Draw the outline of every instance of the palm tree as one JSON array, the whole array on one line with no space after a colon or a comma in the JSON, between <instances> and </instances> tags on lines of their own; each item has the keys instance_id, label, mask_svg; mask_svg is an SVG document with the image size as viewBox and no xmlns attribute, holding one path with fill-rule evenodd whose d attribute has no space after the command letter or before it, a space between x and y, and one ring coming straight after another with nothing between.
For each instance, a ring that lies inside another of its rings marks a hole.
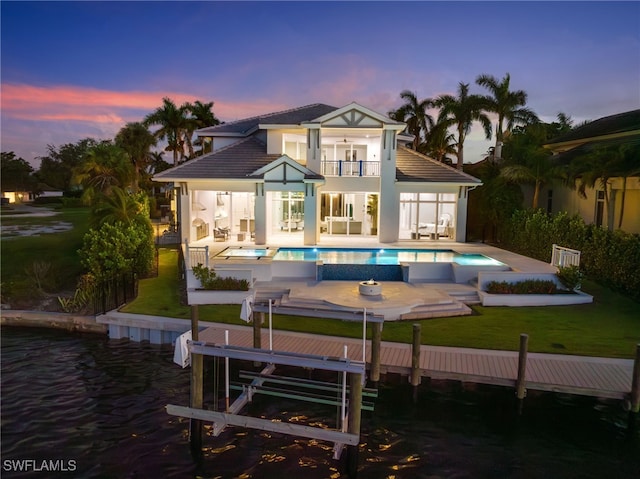
<instances>
[{"instance_id":1,"label":"palm tree","mask_svg":"<svg viewBox=\"0 0 640 479\"><path fill-rule=\"evenodd\" d=\"M441 162L451 162L447 157L448 154L456 154L455 139L454 134L449 131L450 122L446 121L439 121L432 127L423 143L419 147L419 151Z\"/></svg>"},{"instance_id":2,"label":"palm tree","mask_svg":"<svg viewBox=\"0 0 640 479\"><path fill-rule=\"evenodd\" d=\"M109 195L100 194L92 210L91 219L92 217L92 227L98 227L106 223L113 224L120 222L128 226L142 211L142 207L135 197L118 187L112 187Z\"/></svg>"},{"instance_id":3,"label":"palm tree","mask_svg":"<svg viewBox=\"0 0 640 479\"><path fill-rule=\"evenodd\" d=\"M496 143L494 153L495 158L499 159L501 158L504 133L504 123L506 120L506 131L510 131L514 126L531 124L539 121L537 115L531 110L525 107L527 99L527 94L522 90L510 91L510 74L506 73L505 77L499 81L493 76L484 74L476 77L476 83L488 89L491 95L483 97L486 103L484 107L486 111L492 112L498 114L498 119L496 127Z\"/></svg>"},{"instance_id":4,"label":"palm tree","mask_svg":"<svg viewBox=\"0 0 640 479\"><path fill-rule=\"evenodd\" d=\"M123 149L129 156L134 167L134 178L132 188L134 193L138 192L139 183L141 174L146 171L146 167L151 161L150 152L150 148L157 143L156 139L143 124L137 122L133 123L129 123L119 131L115 138L116 145Z\"/></svg>"},{"instance_id":5,"label":"palm tree","mask_svg":"<svg viewBox=\"0 0 640 479\"><path fill-rule=\"evenodd\" d=\"M212 110L214 102L203 103L198 100L192 104L188 102L187 107L193 118L193 128L188 133L191 138L195 129L218 125L220 124L220 122L215 115ZM202 144L202 151L198 154L205 154L205 145ZM192 144L200 144L202 140L198 139Z\"/></svg>"},{"instance_id":6,"label":"palm tree","mask_svg":"<svg viewBox=\"0 0 640 479\"><path fill-rule=\"evenodd\" d=\"M397 121L403 122L407 124L407 131L414 136L413 145L414 150L416 150L434 123L433 117L427 113L427 109L432 106L433 100L429 98L421 100L418 99L415 93L408 90L405 90L400 93L400 97L404 100L404 104L400 106L397 110L389 112L389 116Z\"/></svg>"},{"instance_id":7,"label":"palm tree","mask_svg":"<svg viewBox=\"0 0 640 479\"><path fill-rule=\"evenodd\" d=\"M491 139L491 123L487 116L483 113L483 98L478 95L469 95L469 84L460 82L458 88L458 93L457 97L450 95L442 95L434 100L434 106L439 107L440 111L438 122L443 121L447 121L456 126L457 132L457 168L461 171L463 167L464 151L464 143L466 136L470 131L474 121L479 121L482 125L487 139Z\"/></svg>"},{"instance_id":8,"label":"palm tree","mask_svg":"<svg viewBox=\"0 0 640 479\"><path fill-rule=\"evenodd\" d=\"M553 135L557 128L557 124L536 123L523 127L517 127L512 130L509 135L505 135L505 157L506 165L502 167L500 176L510 182L520 184L532 184L534 188L532 207L537 209L541 189L546 184L552 184L564 177L562 166L553 161L550 152L541 146Z\"/></svg>"},{"instance_id":9,"label":"palm tree","mask_svg":"<svg viewBox=\"0 0 640 479\"><path fill-rule=\"evenodd\" d=\"M188 103L179 107L169 98L165 97L163 100L163 106L158 108L153 112L147 115L142 123L146 126L159 125L160 127L154 134L157 139L166 139L168 143L166 151L173 151L173 161L175 167L184 156L184 148L186 145L191 155L193 151L191 143L191 138L188 132L195 129L193 119L189 117Z\"/></svg>"},{"instance_id":10,"label":"palm tree","mask_svg":"<svg viewBox=\"0 0 640 479\"><path fill-rule=\"evenodd\" d=\"M97 194L101 193L108 195L114 187L126 188L130 186L134 175L133 166L124 150L108 142L103 142L87 150L84 160L73 171L73 183L82 185L84 190L83 198L86 203L91 203Z\"/></svg>"},{"instance_id":11,"label":"palm tree","mask_svg":"<svg viewBox=\"0 0 640 479\"><path fill-rule=\"evenodd\" d=\"M571 172L570 177L577 185L577 190L581 197L586 198L586 189L599 187L603 190L605 209L608 213L608 228L613 229L613 216L610 203L611 197L611 187L610 180L617 177L622 178L621 208L618 224L619 229L622 225L624 213L627 184L627 178L640 174L640 167L637 163L637 159L640 153L640 145L634 144L624 144L620 145L595 147L589 154L575 158L570 165Z\"/></svg>"}]
</instances>

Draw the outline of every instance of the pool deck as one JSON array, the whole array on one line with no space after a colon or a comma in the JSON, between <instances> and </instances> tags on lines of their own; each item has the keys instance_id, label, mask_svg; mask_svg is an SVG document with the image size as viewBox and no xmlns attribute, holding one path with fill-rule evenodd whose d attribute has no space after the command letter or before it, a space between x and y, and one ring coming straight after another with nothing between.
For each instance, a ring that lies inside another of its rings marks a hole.
<instances>
[{"instance_id":1,"label":"pool deck","mask_svg":"<svg viewBox=\"0 0 640 479\"><path fill-rule=\"evenodd\" d=\"M313 278L274 277L268 281L257 280L254 285L255 299L266 303L269 299L281 309L280 313L302 315L303 310L326 311L355 311L364 309L386 320L405 320L467 315L472 314L469 305L481 303L476 283L441 280L430 281L426 280L406 282L382 281L382 296L366 297L358 293L358 281L317 281ZM370 248L436 249L452 250L465 254L483 254L508 265L513 272L555 274L557 269L549 264L481 243L457 243L449 240L424 242L402 241L391 244L382 244L371 238L364 238L355 245L352 238L331 238L330 242L326 239L317 246L325 248L336 247ZM190 246L209 246L209 257L213 258L227 247L265 248L248 242L227 241L221 242L201 241ZM289 244L269 244L270 248L300 246ZM233 258L235 265L253 259Z\"/></svg>"}]
</instances>

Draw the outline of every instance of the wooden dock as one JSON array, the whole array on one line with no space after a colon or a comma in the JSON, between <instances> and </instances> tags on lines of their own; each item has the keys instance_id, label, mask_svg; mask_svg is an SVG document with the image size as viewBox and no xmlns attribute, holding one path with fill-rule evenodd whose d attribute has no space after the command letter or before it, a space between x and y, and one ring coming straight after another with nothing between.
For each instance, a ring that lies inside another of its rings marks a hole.
<instances>
[{"instance_id":1,"label":"wooden dock","mask_svg":"<svg viewBox=\"0 0 640 479\"><path fill-rule=\"evenodd\" d=\"M526 365L525 384L526 389L556 392L625 400L631 396L634 360L533 353L528 353ZM498 351L421 345L419 367L421 377L505 386L515 388L518 372L518 351ZM273 350L302 354L335 357L343 357L344 345L348 347L349 359L363 361L363 340L273 330L272 334ZM412 344L382 342L380 350L380 372L410 375L412 360ZM211 327L200 332L198 340L213 344L224 344L224 330L229 330L229 344L244 347L253 347L253 327L230 326ZM262 328L262 348L269 349L269 330ZM371 361L371 341L367 340L364 353L366 363Z\"/></svg>"}]
</instances>

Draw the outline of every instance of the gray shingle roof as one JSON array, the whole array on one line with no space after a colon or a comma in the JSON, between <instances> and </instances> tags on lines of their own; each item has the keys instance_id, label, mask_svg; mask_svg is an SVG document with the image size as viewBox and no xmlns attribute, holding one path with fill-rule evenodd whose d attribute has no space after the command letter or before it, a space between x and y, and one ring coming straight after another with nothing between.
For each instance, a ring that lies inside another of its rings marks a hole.
<instances>
[{"instance_id":1,"label":"gray shingle roof","mask_svg":"<svg viewBox=\"0 0 640 479\"><path fill-rule=\"evenodd\" d=\"M397 151L396 176L397 180L403 182L433 182L456 183L470 183L481 184L480 180L474 177L419 153L413 150L403 147L399 147Z\"/></svg>"},{"instance_id":2,"label":"gray shingle roof","mask_svg":"<svg viewBox=\"0 0 640 479\"><path fill-rule=\"evenodd\" d=\"M266 145L254 137L250 137L222 149L186 162L182 164L157 174L154 179L161 180L184 179L244 179L256 170L268 164L282 155L276 154L266 154Z\"/></svg>"},{"instance_id":3,"label":"gray shingle roof","mask_svg":"<svg viewBox=\"0 0 640 479\"><path fill-rule=\"evenodd\" d=\"M637 130L640 130L640 109L622 113L601 118L579 127L563 135L548 142L548 145L583 139L593 139L601 136Z\"/></svg>"},{"instance_id":4,"label":"gray shingle roof","mask_svg":"<svg viewBox=\"0 0 640 479\"><path fill-rule=\"evenodd\" d=\"M227 123L220 125L199 129L196 133L201 136L221 134L236 134L245 135L250 133L257 128L258 124L283 125L298 125L304 122L310 121L338 109L338 108L324 104L317 103L284 111L272 113Z\"/></svg>"}]
</instances>

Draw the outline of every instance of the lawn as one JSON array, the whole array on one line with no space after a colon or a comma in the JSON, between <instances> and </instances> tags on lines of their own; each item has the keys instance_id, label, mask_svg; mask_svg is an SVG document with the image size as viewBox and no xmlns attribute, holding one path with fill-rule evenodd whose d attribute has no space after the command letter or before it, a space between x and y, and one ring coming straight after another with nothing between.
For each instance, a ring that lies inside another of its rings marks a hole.
<instances>
[{"instance_id":1,"label":"lawn","mask_svg":"<svg viewBox=\"0 0 640 479\"><path fill-rule=\"evenodd\" d=\"M383 340L410 343L412 339L412 323L421 323L422 344L476 348L517 350L521 333L529 334L529 351L537 352L631 358L634 354L636 345L640 343L640 304L591 281L585 281L583 289L594 296L594 303L589 305L511 308L474 306L474 315L470 316L403 322L385 322L382 336ZM160 252L160 272L159 277L141 280L138 298L121 309L126 312L189 319L191 307L180 305L177 251L163 248ZM362 334L361 325L333 320L274 315L273 320L274 328L295 331L359 338ZM201 320L223 323L244 324L239 318L240 305L210 305L199 307L199 316Z\"/></svg>"},{"instance_id":2,"label":"lawn","mask_svg":"<svg viewBox=\"0 0 640 479\"><path fill-rule=\"evenodd\" d=\"M3 287L9 283L24 281L25 269L30 269L35 262L49 263L51 268L50 273L54 291L71 288L75 288L76 278L83 272L77 250L81 248L84 234L88 231L88 208L63 208L58 215L47 217L27 217L19 215L13 216L3 214L1 221L3 229L8 226L48 225L61 222L71 223L74 227L70 230L36 236L8 237L3 235L1 244L2 250L1 259L2 277Z\"/></svg>"}]
</instances>

